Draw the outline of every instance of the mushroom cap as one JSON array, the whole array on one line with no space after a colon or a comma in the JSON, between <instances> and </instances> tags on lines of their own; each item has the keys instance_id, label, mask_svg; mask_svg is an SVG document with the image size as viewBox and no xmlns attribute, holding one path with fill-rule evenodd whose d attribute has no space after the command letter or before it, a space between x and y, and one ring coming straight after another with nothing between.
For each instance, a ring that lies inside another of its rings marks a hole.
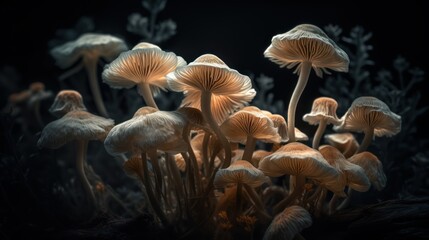
<instances>
[{"instance_id":1,"label":"mushroom cap","mask_svg":"<svg viewBox=\"0 0 429 240\"><path fill-rule=\"evenodd\" d=\"M152 149L159 149L159 150L173 153L186 152L187 148L186 142L182 138L182 131L186 123L186 120L171 112L163 111L158 111L150 113L138 115L129 120L119 124L112 128L105 140L104 143L106 149L109 154L114 155L130 152L131 154L145 152Z\"/></svg>"},{"instance_id":2,"label":"mushroom cap","mask_svg":"<svg viewBox=\"0 0 429 240\"><path fill-rule=\"evenodd\" d=\"M183 92L185 96L181 105L196 108L201 110L201 98L202 92L210 92L212 95L211 104L211 108L213 116L218 123L222 123L230 114L240 109L249 103L256 95L256 91L252 88L252 84L249 77L241 74L237 71L228 67L223 61L213 54L204 54L186 66L178 67L175 72L171 73L167 76L169 88L173 91Z\"/></svg>"},{"instance_id":3,"label":"mushroom cap","mask_svg":"<svg viewBox=\"0 0 429 240\"><path fill-rule=\"evenodd\" d=\"M255 167L257 167L259 166L259 162L265 157L271 154L272 154L272 152L264 150L255 150L252 155L252 162Z\"/></svg>"},{"instance_id":4,"label":"mushroom cap","mask_svg":"<svg viewBox=\"0 0 429 240\"><path fill-rule=\"evenodd\" d=\"M143 174L143 171L141 170L142 162L141 164L142 159L140 155L133 155L135 156L131 156L128 160L123 163L123 169L126 174L131 177L135 178L139 178L140 177L138 176Z\"/></svg>"},{"instance_id":5,"label":"mushroom cap","mask_svg":"<svg viewBox=\"0 0 429 240\"><path fill-rule=\"evenodd\" d=\"M141 42L137 44L132 48L132 50L139 49L143 49L154 48L160 50L162 49L158 46L154 44L146 42Z\"/></svg>"},{"instance_id":6,"label":"mushroom cap","mask_svg":"<svg viewBox=\"0 0 429 240\"><path fill-rule=\"evenodd\" d=\"M123 40L117 37L110 35L106 34L90 33L83 34L77 39L56 47L51 50L50 53L55 60L57 65L62 68L67 68L74 64L79 58L84 57L98 58L101 57L105 59L106 61L110 61L117 57L119 53L120 53L129 49Z\"/></svg>"},{"instance_id":7,"label":"mushroom cap","mask_svg":"<svg viewBox=\"0 0 429 240\"><path fill-rule=\"evenodd\" d=\"M296 176L301 175L322 183L328 189L339 194L345 189L336 183L340 177L340 173L325 160L321 153L316 150L311 148L304 144L297 142L293 142L285 145L276 150L275 152L263 158L259 163L258 168L264 172L267 176L274 177L278 177L286 174Z\"/></svg>"},{"instance_id":8,"label":"mushroom cap","mask_svg":"<svg viewBox=\"0 0 429 240\"><path fill-rule=\"evenodd\" d=\"M319 147L319 151L331 166L335 167L342 175L342 179L338 183L343 185L343 186L347 185L354 190L361 192L364 192L368 191L371 185L370 181L367 176L364 169L358 165L352 163L348 161L340 151L334 147L329 145L323 145Z\"/></svg>"},{"instance_id":9,"label":"mushroom cap","mask_svg":"<svg viewBox=\"0 0 429 240\"><path fill-rule=\"evenodd\" d=\"M67 113L61 118L52 122L45 126L37 143L38 147L45 148L56 149L73 140L96 140L103 141L114 124L113 120L94 115L88 112L76 110Z\"/></svg>"},{"instance_id":10,"label":"mushroom cap","mask_svg":"<svg viewBox=\"0 0 429 240\"><path fill-rule=\"evenodd\" d=\"M304 229L309 227L312 225L312 221L311 214L307 210L299 206L295 205L286 208L274 218L266 230L264 235L263 240L272 240L274 239L291 240L296 238L294 237Z\"/></svg>"},{"instance_id":11,"label":"mushroom cap","mask_svg":"<svg viewBox=\"0 0 429 240\"><path fill-rule=\"evenodd\" d=\"M62 91L58 92L55 98L53 103L49 109L49 112L55 116L59 117L63 116L69 112L74 111L85 111L87 110L85 106L84 107L83 99L80 93L74 90L60 90Z\"/></svg>"},{"instance_id":12,"label":"mushroom cap","mask_svg":"<svg viewBox=\"0 0 429 240\"><path fill-rule=\"evenodd\" d=\"M308 113L303 116L303 120L307 122L312 125L318 125L319 123L322 119L326 119L326 120L328 124L339 125L341 124L341 122L338 118L336 113L338 105L337 101L335 99L327 97L319 97L314 100L312 105L312 109L310 113Z\"/></svg>"},{"instance_id":13,"label":"mushroom cap","mask_svg":"<svg viewBox=\"0 0 429 240\"><path fill-rule=\"evenodd\" d=\"M342 49L338 47L336 43L325 34L323 30L318 27L311 24L300 24L295 27L286 33L275 35L272 39L271 45L265 50L264 54L267 58L283 67L292 68L297 66L295 72L299 74L299 69L302 62L307 61L312 63L312 66L318 76L321 78L326 68L341 72L347 72L349 64L349 57Z\"/></svg>"},{"instance_id":14,"label":"mushroom cap","mask_svg":"<svg viewBox=\"0 0 429 240\"><path fill-rule=\"evenodd\" d=\"M281 138L271 119L261 112L249 111L242 109L227 118L222 124L220 128L224 134L230 141L239 143L246 144L248 135L256 139L266 142L280 143Z\"/></svg>"},{"instance_id":15,"label":"mushroom cap","mask_svg":"<svg viewBox=\"0 0 429 240\"><path fill-rule=\"evenodd\" d=\"M229 184L233 184L240 183L246 184L252 187L258 187L265 183L271 181L264 174L263 172L256 168L250 163L244 160L237 160L228 167L229 168L219 169L216 173L214 181L214 186L219 187L224 187Z\"/></svg>"},{"instance_id":16,"label":"mushroom cap","mask_svg":"<svg viewBox=\"0 0 429 240\"><path fill-rule=\"evenodd\" d=\"M359 144L353 134L348 132L346 133L336 133L328 134L324 135L324 139L328 142L328 144L336 148L347 158L351 157L357 150L359 148Z\"/></svg>"},{"instance_id":17,"label":"mushroom cap","mask_svg":"<svg viewBox=\"0 0 429 240\"><path fill-rule=\"evenodd\" d=\"M363 168L371 183L378 191L381 191L386 185L386 183L387 179L383 170L383 166L380 160L373 154L367 151L366 151L359 153L347 159L352 163L360 166Z\"/></svg>"},{"instance_id":18,"label":"mushroom cap","mask_svg":"<svg viewBox=\"0 0 429 240\"><path fill-rule=\"evenodd\" d=\"M148 47L144 48L140 47L122 53L113 61L110 64L106 65L103 71L102 76L103 81L113 88L130 88L136 85L143 84L149 84L153 94L155 95L159 93L160 89L165 90L168 84L165 76L169 73L174 71L177 67L186 64L182 58L178 58L174 52L167 52L155 47ZM139 89L138 90L140 94L142 94Z\"/></svg>"},{"instance_id":19,"label":"mushroom cap","mask_svg":"<svg viewBox=\"0 0 429 240\"><path fill-rule=\"evenodd\" d=\"M348 131L361 132L374 127L374 135L379 137L384 136L392 136L400 132L401 128L401 116L398 115L392 112L384 102L374 97L368 96L364 96L355 99L348 110L342 118L342 124L338 126L334 126L334 130L339 131Z\"/></svg>"}]
</instances>

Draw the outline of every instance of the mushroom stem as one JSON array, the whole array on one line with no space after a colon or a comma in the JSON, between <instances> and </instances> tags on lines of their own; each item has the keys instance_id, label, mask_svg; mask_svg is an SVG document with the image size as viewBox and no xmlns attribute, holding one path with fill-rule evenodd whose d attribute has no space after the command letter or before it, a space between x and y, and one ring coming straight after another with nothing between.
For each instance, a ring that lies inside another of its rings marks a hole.
<instances>
[{"instance_id":1,"label":"mushroom stem","mask_svg":"<svg viewBox=\"0 0 429 240\"><path fill-rule=\"evenodd\" d=\"M77 140L76 165L76 169L80 180L87 197L94 210L98 210L98 206L94 192L93 192L89 181L85 173L86 152L88 141L84 140Z\"/></svg>"},{"instance_id":2,"label":"mushroom stem","mask_svg":"<svg viewBox=\"0 0 429 240\"><path fill-rule=\"evenodd\" d=\"M264 218L269 219L271 218L266 211L264 205L262 201L256 192L254 188L246 184L242 184L244 185L245 192L246 191L258 212L259 212L261 216L266 217Z\"/></svg>"},{"instance_id":3,"label":"mushroom stem","mask_svg":"<svg viewBox=\"0 0 429 240\"><path fill-rule=\"evenodd\" d=\"M328 209L328 215L332 215L336 211L336 207L338 200L338 195L336 194L334 194L329 202Z\"/></svg>"},{"instance_id":4,"label":"mushroom stem","mask_svg":"<svg viewBox=\"0 0 429 240\"><path fill-rule=\"evenodd\" d=\"M347 196L336 209L336 210L340 210L344 209L349 206L351 199L353 191L354 192L352 188L349 187L347 192Z\"/></svg>"},{"instance_id":5,"label":"mushroom stem","mask_svg":"<svg viewBox=\"0 0 429 240\"><path fill-rule=\"evenodd\" d=\"M252 162L253 151L254 151L256 144L256 139L253 137L249 135L248 134L244 151L242 158L242 159L247 161L253 164L254 165Z\"/></svg>"},{"instance_id":6,"label":"mushroom stem","mask_svg":"<svg viewBox=\"0 0 429 240\"><path fill-rule=\"evenodd\" d=\"M304 187L306 180L305 176L299 175L297 175L296 178L296 184L294 189L290 195L286 198L281 201L274 206L273 211L274 215L278 214L291 204L297 198L301 196L304 190Z\"/></svg>"},{"instance_id":7,"label":"mushroom stem","mask_svg":"<svg viewBox=\"0 0 429 240\"><path fill-rule=\"evenodd\" d=\"M138 87L138 92L143 98L147 106L149 106L158 109L156 102L154 100L151 89L150 90L150 85L146 83L140 83L136 86Z\"/></svg>"},{"instance_id":8,"label":"mushroom stem","mask_svg":"<svg viewBox=\"0 0 429 240\"><path fill-rule=\"evenodd\" d=\"M317 200L316 206L314 211L315 217L320 217L321 213L323 209L324 202L326 198L327 193L327 189L323 187L321 192L318 197Z\"/></svg>"},{"instance_id":9,"label":"mushroom stem","mask_svg":"<svg viewBox=\"0 0 429 240\"><path fill-rule=\"evenodd\" d=\"M149 169L148 168L146 154L144 151L141 155L142 159L143 171L143 181L149 201L151 206L155 213L160 219L162 223L166 226L168 226L168 221L160 206L159 206L157 198L154 195L152 184L150 181Z\"/></svg>"},{"instance_id":10,"label":"mushroom stem","mask_svg":"<svg viewBox=\"0 0 429 240\"><path fill-rule=\"evenodd\" d=\"M295 134L295 115L297 104L302 93L308 81L309 76L311 69L312 63L307 61L305 61L301 63L300 67L300 71L298 81L296 85L289 103L287 121L289 125L288 130L289 142L294 142L296 141Z\"/></svg>"},{"instance_id":11,"label":"mushroom stem","mask_svg":"<svg viewBox=\"0 0 429 240\"><path fill-rule=\"evenodd\" d=\"M209 177L209 153L208 148L211 135L210 134L206 132L204 135L202 147L202 152L203 170L204 176Z\"/></svg>"},{"instance_id":12,"label":"mushroom stem","mask_svg":"<svg viewBox=\"0 0 429 240\"><path fill-rule=\"evenodd\" d=\"M374 128L370 128L365 131L364 130L365 135L363 140L358 149L356 153L360 153L364 151L368 148L372 141L374 136Z\"/></svg>"},{"instance_id":13,"label":"mushroom stem","mask_svg":"<svg viewBox=\"0 0 429 240\"><path fill-rule=\"evenodd\" d=\"M81 63L79 63L79 64L72 68L67 71L59 76L58 78L61 82L62 81L68 78L78 72L83 68L83 64Z\"/></svg>"},{"instance_id":14,"label":"mushroom stem","mask_svg":"<svg viewBox=\"0 0 429 240\"><path fill-rule=\"evenodd\" d=\"M147 151L147 153L151 161L152 166L155 174L155 182L156 190L158 198L162 196L163 182L163 176L161 170L161 168L158 161L158 156L156 148L151 150Z\"/></svg>"},{"instance_id":15,"label":"mushroom stem","mask_svg":"<svg viewBox=\"0 0 429 240\"><path fill-rule=\"evenodd\" d=\"M233 219L235 220L241 213L242 206L241 206L243 201L242 200L242 191L243 183L239 182L237 183L236 192L236 204Z\"/></svg>"},{"instance_id":16,"label":"mushroom stem","mask_svg":"<svg viewBox=\"0 0 429 240\"><path fill-rule=\"evenodd\" d=\"M107 118L109 117L106 109L104 105L98 81L97 72L97 58L94 58L88 57L83 59L85 68L87 72L88 76L89 83L93 98L95 104L97 109L102 116Z\"/></svg>"},{"instance_id":17,"label":"mushroom stem","mask_svg":"<svg viewBox=\"0 0 429 240\"><path fill-rule=\"evenodd\" d=\"M326 119L322 119L319 123L318 127L315 133L312 143L312 148L317 150L320 144L320 141L322 136L325 131L327 125L327 121Z\"/></svg>"},{"instance_id":18,"label":"mushroom stem","mask_svg":"<svg viewBox=\"0 0 429 240\"><path fill-rule=\"evenodd\" d=\"M211 99L212 93L205 91L204 90L201 94L201 110L204 117L204 118L211 128L216 135L221 144L224 149L225 153L225 158L223 163L222 168L226 168L230 165L231 161L231 147L228 141L224 135L221 131L217 123L214 119L211 112Z\"/></svg>"}]
</instances>

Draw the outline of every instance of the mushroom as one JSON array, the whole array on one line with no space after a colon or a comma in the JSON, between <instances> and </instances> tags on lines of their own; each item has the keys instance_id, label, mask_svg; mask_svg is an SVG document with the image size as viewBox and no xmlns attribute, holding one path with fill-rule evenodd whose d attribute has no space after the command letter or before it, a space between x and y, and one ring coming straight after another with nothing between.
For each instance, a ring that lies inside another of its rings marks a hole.
<instances>
[{"instance_id":1,"label":"mushroom","mask_svg":"<svg viewBox=\"0 0 429 240\"><path fill-rule=\"evenodd\" d=\"M359 147L359 144L356 139L352 133L334 133L330 134L324 135L325 141L327 141L329 145L333 146L339 150L346 158L352 157Z\"/></svg>"},{"instance_id":2,"label":"mushroom","mask_svg":"<svg viewBox=\"0 0 429 240\"><path fill-rule=\"evenodd\" d=\"M55 98L53 103L49 109L49 112L55 116L59 118L62 117L69 112L74 111L87 111L87 110L83 102L83 99L80 93L74 90L60 90L62 91L58 92Z\"/></svg>"},{"instance_id":3,"label":"mushroom","mask_svg":"<svg viewBox=\"0 0 429 240\"><path fill-rule=\"evenodd\" d=\"M379 137L384 136L390 137L400 132L401 128L401 116L398 115L392 112L384 102L374 97L368 96L364 96L355 99L348 110L342 118L342 124L338 126L334 126L334 130L339 131L345 131L364 132L365 135L356 153L364 152L369 146L375 136Z\"/></svg>"},{"instance_id":4,"label":"mushroom","mask_svg":"<svg viewBox=\"0 0 429 240\"><path fill-rule=\"evenodd\" d=\"M243 187L258 211L260 213L264 216L268 216L265 212L262 202L257 194L253 188L261 186L264 183L269 183L270 179L264 175L262 171L254 167L252 164L245 160L237 160L228 167L217 171L213 183L215 187L225 187L229 185L236 185L236 202L234 214L235 216L233 219L241 214L242 206L242 189Z\"/></svg>"},{"instance_id":5,"label":"mushroom","mask_svg":"<svg viewBox=\"0 0 429 240\"><path fill-rule=\"evenodd\" d=\"M86 157L86 153L88 145L88 141L96 140L103 141L114 124L113 120L94 115L88 112L81 110L74 110L67 113L59 119L47 124L43 130L37 144L39 148L57 149L69 142L75 141L77 146L76 151L76 168L79 178L83 185L84 191L86 192L88 199L95 211L98 207L97 202L93 191L85 173Z\"/></svg>"},{"instance_id":6,"label":"mushroom","mask_svg":"<svg viewBox=\"0 0 429 240\"><path fill-rule=\"evenodd\" d=\"M117 57L119 53L127 50L128 48L122 39L107 34L89 33L85 33L78 38L77 40L68 42L62 45L56 47L51 50L50 53L55 60L57 65L61 68L67 68L71 66L79 59L82 58L82 64L79 64L77 68L73 68L66 73L66 75L71 75L78 71L83 67L84 67L87 73L90 86L96 107L100 114L105 117L109 117L103 102L97 75L97 64L100 58L110 61Z\"/></svg>"},{"instance_id":7,"label":"mushroom","mask_svg":"<svg viewBox=\"0 0 429 240\"><path fill-rule=\"evenodd\" d=\"M372 154L371 152L365 151L360 153L359 153L347 159L349 161L354 164L361 166L363 168L371 183L375 188L376 190L380 191L386 186L386 182L387 180L385 174L383 170L383 166L381 162L376 155Z\"/></svg>"},{"instance_id":8,"label":"mushroom","mask_svg":"<svg viewBox=\"0 0 429 240\"><path fill-rule=\"evenodd\" d=\"M298 101L307 83L311 68L315 70L317 76L321 77L327 68L341 72L348 72L349 59L346 53L336 45L336 43L332 40L318 27L311 24L300 24L289 31L285 33L276 35L272 38L271 45L265 50L264 54L267 58L283 67L292 68L296 66L294 73L298 74L299 78L289 103L288 110L287 121L289 125L288 134L291 142L296 141L294 129L295 127L295 114Z\"/></svg>"},{"instance_id":9,"label":"mushroom","mask_svg":"<svg viewBox=\"0 0 429 240\"><path fill-rule=\"evenodd\" d=\"M339 125L342 123L338 118L336 112L338 105L335 99L327 97L319 97L313 101L312 108L311 112L304 115L302 119L312 125L319 125L313 138L312 146L315 150L319 148L320 140L328 124Z\"/></svg>"},{"instance_id":10,"label":"mushroom","mask_svg":"<svg viewBox=\"0 0 429 240\"><path fill-rule=\"evenodd\" d=\"M181 105L200 109L206 121L216 135L217 139L220 141L225 152L225 159L222 167L225 168L229 166L231 161L231 148L228 141L218 126L232 113L248 104L254 97L256 93L252 86L250 78L228 67L223 61L213 54L203 54L187 66L177 68L176 71L168 75L168 84L171 90L184 93L185 95Z\"/></svg>"},{"instance_id":11,"label":"mushroom","mask_svg":"<svg viewBox=\"0 0 429 240\"><path fill-rule=\"evenodd\" d=\"M274 208L274 212L278 213L298 198L299 200L304 190L304 186L306 182L306 178L308 178L321 183L325 187L335 193L343 195L344 186L338 186L337 182L340 176L339 172L328 163L318 151L298 142L292 142L281 147L273 153L263 158L259 163L259 169L264 172L267 176L274 177L278 177L286 174L296 177L296 185L292 192L289 196L278 203Z\"/></svg>"},{"instance_id":12,"label":"mushroom","mask_svg":"<svg viewBox=\"0 0 429 240\"><path fill-rule=\"evenodd\" d=\"M312 221L311 214L307 210L302 207L298 206L291 206L284 209L281 213L276 216L266 230L264 234L263 240L283 239L284 240L302 239L302 236L300 236L300 232L304 229L309 227L312 225Z\"/></svg>"},{"instance_id":13,"label":"mushroom","mask_svg":"<svg viewBox=\"0 0 429 240\"><path fill-rule=\"evenodd\" d=\"M103 81L113 88L126 88L128 89L136 86L138 92L143 98L148 107L158 108L153 97L157 95L160 91L160 89L165 90L168 84L165 76L169 73L174 71L176 67L186 65L186 63L183 59L172 52L166 52L162 50L156 45L144 42L138 44L131 50L122 53L113 61L104 68L102 75Z\"/></svg>"},{"instance_id":14,"label":"mushroom","mask_svg":"<svg viewBox=\"0 0 429 240\"><path fill-rule=\"evenodd\" d=\"M260 140L265 142L280 143L281 138L278 133L278 129L274 127L274 125L270 118L269 118L259 110L260 111L246 111L246 108L244 108L235 113L223 122L220 128L224 134L229 140L233 142L237 142L245 145L245 149L242 158L244 160L251 162L253 152L255 149L256 144L256 140Z\"/></svg>"}]
</instances>

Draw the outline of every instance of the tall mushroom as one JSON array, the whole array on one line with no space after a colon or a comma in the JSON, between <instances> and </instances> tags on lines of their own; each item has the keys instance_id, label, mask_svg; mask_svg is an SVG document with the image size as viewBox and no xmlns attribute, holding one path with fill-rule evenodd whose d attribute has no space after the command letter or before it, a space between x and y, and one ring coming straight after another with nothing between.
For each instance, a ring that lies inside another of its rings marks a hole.
<instances>
[{"instance_id":1,"label":"tall mushroom","mask_svg":"<svg viewBox=\"0 0 429 240\"><path fill-rule=\"evenodd\" d=\"M292 68L297 67L294 72L298 74L299 78L289 103L288 110L287 121L289 125L288 134L291 142L296 141L294 129L295 125L295 114L298 101L307 83L311 69L312 67L315 71L317 76L322 77L323 73L326 69L330 69L341 72L348 72L349 59L346 53L336 45L336 43L331 39L318 27L311 24L300 24L289 31L285 33L276 35L272 38L271 45L265 50L264 54L267 58L283 67Z\"/></svg>"},{"instance_id":2,"label":"tall mushroom","mask_svg":"<svg viewBox=\"0 0 429 240\"><path fill-rule=\"evenodd\" d=\"M338 118L336 112L338 105L335 99L327 97L319 97L313 101L312 108L311 112L304 115L302 119L312 125L319 125L313 138L312 146L314 149L318 149L320 142L320 140L328 124L339 125L342 123Z\"/></svg>"},{"instance_id":3,"label":"tall mushroom","mask_svg":"<svg viewBox=\"0 0 429 240\"><path fill-rule=\"evenodd\" d=\"M97 116L82 110L74 110L67 113L59 119L52 122L45 126L37 143L38 147L41 148L57 149L69 142L75 141L77 146L76 151L76 168L79 178L83 185L84 191L86 192L88 199L94 210L97 210L98 206L94 193L85 173L86 155L88 141L94 140L103 141L114 124L113 120Z\"/></svg>"},{"instance_id":4,"label":"tall mushroom","mask_svg":"<svg viewBox=\"0 0 429 240\"><path fill-rule=\"evenodd\" d=\"M62 45L56 47L51 50L50 53L55 60L57 65L61 68L66 68L70 67L78 60L82 57L82 64L79 64L78 67L70 70L65 74L70 75L78 71L83 67L84 67L87 73L90 86L95 104L100 114L105 117L109 117L103 102L97 75L97 65L100 58L110 61L117 57L122 52L127 50L128 48L123 40L119 38L110 35L94 33L87 33L80 36L77 40L68 42Z\"/></svg>"},{"instance_id":5,"label":"tall mushroom","mask_svg":"<svg viewBox=\"0 0 429 240\"><path fill-rule=\"evenodd\" d=\"M187 66L177 68L176 71L168 75L168 84L171 90L184 93L185 97L182 102L182 106L188 106L200 109L206 121L216 135L225 151L225 159L223 164L223 168L229 167L231 159L231 147L228 141L220 129L218 124L220 124L232 113L247 105L254 97L256 93L252 86L250 78L228 67L223 61L213 54L203 54Z\"/></svg>"},{"instance_id":6,"label":"tall mushroom","mask_svg":"<svg viewBox=\"0 0 429 240\"><path fill-rule=\"evenodd\" d=\"M166 52L154 44L143 42L138 44L131 50L122 53L116 59L106 66L102 74L103 81L113 88L130 88L136 86L138 92L143 98L147 106L159 109L152 96L159 94L160 89L165 90L168 84L165 76L169 73L174 71L176 67L186 65L186 63L183 59L172 52Z\"/></svg>"},{"instance_id":7,"label":"tall mushroom","mask_svg":"<svg viewBox=\"0 0 429 240\"><path fill-rule=\"evenodd\" d=\"M356 153L364 152L369 146L375 136L379 137L384 136L390 137L400 132L401 128L401 116L398 115L392 112L388 106L382 101L377 98L370 96L363 96L355 99L348 110L342 118L342 124L334 127L334 130L339 131L346 131L363 132L365 135Z\"/></svg>"}]
</instances>

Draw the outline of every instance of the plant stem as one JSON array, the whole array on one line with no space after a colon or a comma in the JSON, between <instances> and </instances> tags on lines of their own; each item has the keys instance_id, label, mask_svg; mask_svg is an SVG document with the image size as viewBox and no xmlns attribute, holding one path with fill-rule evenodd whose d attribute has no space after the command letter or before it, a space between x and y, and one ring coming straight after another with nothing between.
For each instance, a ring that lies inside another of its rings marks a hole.
<instances>
[{"instance_id":1,"label":"plant stem","mask_svg":"<svg viewBox=\"0 0 429 240\"><path fill-rule=\"evenodd\" d=\"M299 76L298 81L294 90L291 98L289 103L288 110L287 121L289 125L288 130L289 142L294 142L296 141L295 134L295 115L297 104L302 93L305 88L306 84L307 84L312 65L311 62L305 61L301 63L300 73Z\"/></svg>"}]
</instances>

